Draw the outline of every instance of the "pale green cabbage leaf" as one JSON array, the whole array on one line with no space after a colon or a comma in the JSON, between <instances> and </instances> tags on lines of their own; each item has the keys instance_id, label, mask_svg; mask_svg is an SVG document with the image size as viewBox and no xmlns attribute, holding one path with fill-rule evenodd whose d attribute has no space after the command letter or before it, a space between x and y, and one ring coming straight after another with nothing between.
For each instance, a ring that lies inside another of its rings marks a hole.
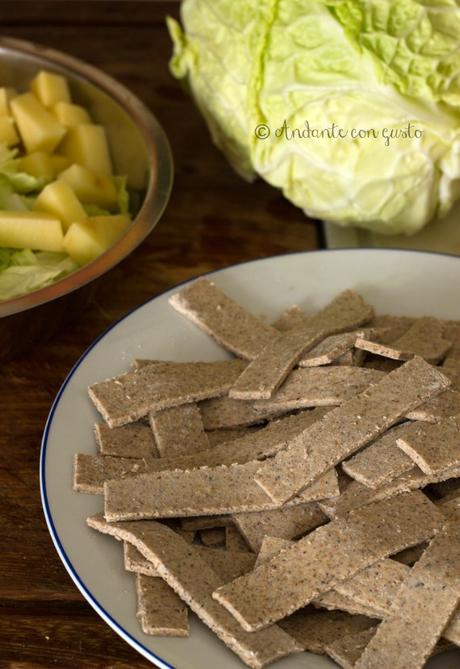
<instances>
[{"instance_id":1,"label":"pale green cabbage leaf","mask_svg":"<svg viewBox=\"0 0 460 669\"><path fill-rule=\"evenodd\" d=\"M64 253L40 252L34 252L27 249L18 251L10 249L0 249L0 301L5 301L45 287L76 270L79 266Z\"/></svg>"},{"instance_id":2,"label":"pale green cabbage leaf","mask_svg":"<svg viewBox=\"0 0 460 669\"><path fill-rule=\"evenodd\" d=\"M87 215L87 216L91 217L98 216L106 216L111 215L111 212L105 209L104 209L97 205L89 204L84 204L82 205Z\"/></svg>"},{"instance_id":3,"label":"pale green cabbage leaf","mask_svg":"<svg viewBox=\"0 0 460 669\"><path fill-rule=\"evenodd\" d=\"M17 158L18 150L8 148L5 143L0 143L0 175L4 181L8 182L16 194L26 194L38 191L42 189L46 183L45 179L35 177L19 170L19 165L20 159Z\"/></svg>"},{"instance_id":4,"label":"pale green cabbage leaf","mask_svg":"<svg viewBox=\"0 0 460 669\"><path fill-rule=\"evenodd\" d=\"M127 189L127 177L118 175L111 177L117 191L118 207L119 213L126 214L130 212L130 198L129 193Z\"/></svg>"},{"instance_id":5,"label":"pale green cabbage leaf","mask_svg":"<svg viewBox=\"0 0 460 669\"><path fill-rule=\"evenodd\" d=\"M446 215L460 195L460 6L458 0L206 0L185 0L182 6L183 31L177 22L168 18L168 27L175 47L170 67L174 75L184 81L204 116L216 145L223 151L236 171L249 180L259 176L282 190L286 197L314 218L330 220L343 225L354 225L389 234L416 232L433 218ZM283 127L304 129L307 120L312 128L325 129L335 123L338 128L374 130L378 137L332 139L276 136L275 130ZM383 133L403 129L410 123L422 136L384 140ZM257 139L255 129L261 122L270 128L269 138Z\"/></svg>"}]
</instances>

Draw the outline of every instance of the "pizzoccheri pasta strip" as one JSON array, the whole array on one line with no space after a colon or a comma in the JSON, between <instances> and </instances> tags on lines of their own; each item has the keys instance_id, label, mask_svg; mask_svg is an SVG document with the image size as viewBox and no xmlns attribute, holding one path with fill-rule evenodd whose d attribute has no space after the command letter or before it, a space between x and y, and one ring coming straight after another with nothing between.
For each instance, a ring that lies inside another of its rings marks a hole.
<instances>
[{"instance_id":1,"label":"pizzoccheri pasta strip","mask_svg":"<svg viewBox=\"0 0 460 669\"><path fill-rule=\"evenodd\" d=\"M373 315L373 309L367 305L360 296L352 291L344 291L327 306L315 315L307 325L302 325L281 334L269 342L245 369L231 388L229 394L235 399L269 399L282 383L293 368L304 354L328 335L335 334L358 327L371 319Z\"/></svg>"},{"instance_id":2,"label":"pizzoccheri pasta strip","mask_svg":"<svg viewBox=\"0 0 460 669\"><path fill-rule=\"evenodd\" d=\"M100 514L87 519L88 525L98 531L134 545L155 567L161 577L215 634L248 665L254 669L261 669L269 663L288 655L302 651L302 646L291 636L275 625L255 633L245 632L229 613L213 600L212 592L223 583L222 579L195 550L169 528L158 522L107 523Z\"/></svg>"},{"instance_id":3,"label":"pizzoccheri pasta strip","mask_svg":"<svg viewBox=\"0 0 460 669\"><path fill-rule=\"evenodd\" d=\"M314 481L316 477L333 467L376 438L402 419L406 413L427 399L447 388L450 382L440 371L419 358L414 358L389 374L381 380L341 406L329 412L318 422L291 441L287 448L262 464L256 475L256 480L266 493L279 503L283 503Z\"/></svg>"},{"instance_id":4,"label":"pizzoccheri pasta strip","mask_svg":"<svg viewBox=\"0 0 460 669\"><path fill-rule=\"evenodd\" d=\"M290 614L309 603L322 593L334 588L337 584L376 562L409 546L417 544L432 536L443 523L443 516L422 493L414 492L399 495L352 511L344 518L336 520L315 530L289 548L282 551L253 571L216 590L212 596L232 614L248 632L260 629ZM388 517L392 518L391 526L387 521Z\"/></svg>"}]
</instances>

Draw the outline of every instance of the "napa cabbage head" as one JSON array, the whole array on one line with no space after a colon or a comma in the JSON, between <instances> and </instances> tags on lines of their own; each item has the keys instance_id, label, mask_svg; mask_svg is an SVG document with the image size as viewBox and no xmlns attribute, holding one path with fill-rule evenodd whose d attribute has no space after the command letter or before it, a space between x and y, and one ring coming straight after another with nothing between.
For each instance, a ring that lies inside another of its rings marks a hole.
<instances>
[{"instance_id":1,"label":"napa cabbage head","mask_svg":"<svg viewBox=\"0 0 460 669\"><path fill-rule=\"evenodd\" d=\"M213 139L239 174L250 180L259 176L282 190L285 196L312 217L330 220L343 225L354 225L389 234L416 232L433 218L446 215L460 194L460 3L456 0L185 0L182 6L182 26L168 18L168 26L174 45L170 69L189 89L208 124ZM348 134L333 137L330 130L335 127Z\"/></svg>"}]
</instances>

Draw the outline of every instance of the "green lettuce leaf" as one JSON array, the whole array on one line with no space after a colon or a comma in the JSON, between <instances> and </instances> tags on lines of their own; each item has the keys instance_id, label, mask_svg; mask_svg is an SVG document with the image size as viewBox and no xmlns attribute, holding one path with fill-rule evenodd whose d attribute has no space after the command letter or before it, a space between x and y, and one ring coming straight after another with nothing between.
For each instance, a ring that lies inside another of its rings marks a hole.
<instances>
[{"instance_id":1,"label":"green lettuce leaf","mask_svg":"<svg viewBox=\"0 0 460 669\"><path fill-rule=\"evenodd\" d=\"M119 213L125 214L130 212L130 198L129 193L126 186L127 180L127 176L113 176L112 179L117 190L118 198L118 207Z\"/></svg>"},{"instance_id":2,"label":"green lettuce leaf","mask_svg":"<svg viewBox=\"0 0 460 669\"><path fill-rule=\"evenodd\" d=\"M18 149L9 149L4 143L0 143L0 176L10 184L14 192L18 194L25 194L41 190L47 182L45 179L38 178L23 172L19 171L19 160L17 157Z\"/></svg>"},{"instance_id":3,"label":"green lettuce leaf","mask_svg":"<svg viewBox=\"0 0 460 669\"><path fill-rule=\"evenodd\" d=\"M433 218L445 216L460 197L460 6L458 0L311 0L307 3L296 0L185 0L182 6L183 31L176 21L168 18L168 27L174 46L170 70L190 90L207 123L213 140L240 174L250 179L257 175L279 189L309 216L390 234L399 233L413 234ZM327 131L334 127L346 131L346 136L312 135L310 130ZM263 123L268 129L268 136L261 139L254 132ZM418 131L418 136L398 137L408 126ZM362 130L367 136L350 136L352 131Z\"/></svg>"},{"instance_id":4,"label":"green lettuce leaf","mask_svg":"<svg viewBox=\"0 0 460 669\"><path fill-rule=\"evenodd\" d=\"M14 251L0 248L0 301L5 301L42 288L69 274L78 268L77 264L64 253L33 252L30 250Z\"/></svg>"},{"instance_id":5,"label":"green lettuce leaf","mask_svg":"<svg viewBox=\"0 0 460 669\"><path fill-rule=\"evenodd\" d=\"M0 272L5 269L9 267L11 263L11 258L14 253L14 251L10 249L4 248L0 248Z\"/></svg>"},{"instance_id":6,"label":"green lettuce leaf","mask_svg":"<svg viewBox=\"0 0 460 669\"><path fill-rule=\"evenodd\" d=\"M4 175L0 174L0 210L18 211L23 210L29 209L25 200L25 196L22 196L16 193L12 184Z\"/></svg>"},{"instance_id":7,"label":"green lettuce leaf","mask_svg":"<svg viewBox=\"0 0 460 669\"><path fill-rule=\"evenodd\" d=\"M0 172L9 180L17 194L27 194L41 190L46 185L47 181L44 179L35 177L24 172Z\"/></svg>"},{"instance_id":8,"label":"green lettuce leaf","mask_svg":"<svg viewBox=\"0 0 460 669\"><path fill-rule=\"evenodd\" d=\"M111 212L102 208L97 205L91 204L83 204L83 207L86 213L89 217L96 216L102 216L111 215Z\"/></svg>"},{"instance_id":9,"label":"green lettuce leaf","mask_svg":"<svg viewBox=\"0 0 460 669\"><path fill-rule=\"evenodd\" d=\"M38 196L39 195L20 195L22 196L17 196L21 199L22 204L26 209L33 210L34 206L34 204Z\"/></svg>"},{"instance_id":10,"label":"green lettuce leaf","mask_svg":"<svg viewBox=\"0 0 460 669\"><path fill-rule=\"evenodd\" d=\"M11 258L10 265L15 266L19 266L34 265L38 264L37 255L36 253L29 249L25 249L16 251L12 254Z\"/></svg>"}]
</instances>

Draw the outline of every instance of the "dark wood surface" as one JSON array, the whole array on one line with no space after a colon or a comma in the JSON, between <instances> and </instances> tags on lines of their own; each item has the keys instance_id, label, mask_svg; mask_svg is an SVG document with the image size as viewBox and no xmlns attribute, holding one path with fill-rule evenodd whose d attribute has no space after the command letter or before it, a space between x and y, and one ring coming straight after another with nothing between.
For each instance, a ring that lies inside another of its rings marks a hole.
<instances>
[{"instance_id":1,"label":"dark wood surface","mask_svg":"<svg viewBox=\"0 0 460 669\"><path fill-rule=\"evenodd\" d=\"M42 515L39 490L38 467L41 435L50 406L63 380L77 358L101 331L129 310L168 287L201 273L255 258L319 247L317 226L263 182L248 184L235 175L220 153L212 145L201 117L168 71L170 45L163 21L166 14L178 15L178 2L14 2L0 3L2 34L35 41L61 49L96 65L128 86L155 112L170 138L175 159L175 185L166 213L148 241L105 278L95 300L45 344L39 345L17 358L0 365L0 607L0 667L27 669L34 667L100 667L117 669L151 666L113 632L81 597L55 552Z\"/></svg>"}]
</instances>

